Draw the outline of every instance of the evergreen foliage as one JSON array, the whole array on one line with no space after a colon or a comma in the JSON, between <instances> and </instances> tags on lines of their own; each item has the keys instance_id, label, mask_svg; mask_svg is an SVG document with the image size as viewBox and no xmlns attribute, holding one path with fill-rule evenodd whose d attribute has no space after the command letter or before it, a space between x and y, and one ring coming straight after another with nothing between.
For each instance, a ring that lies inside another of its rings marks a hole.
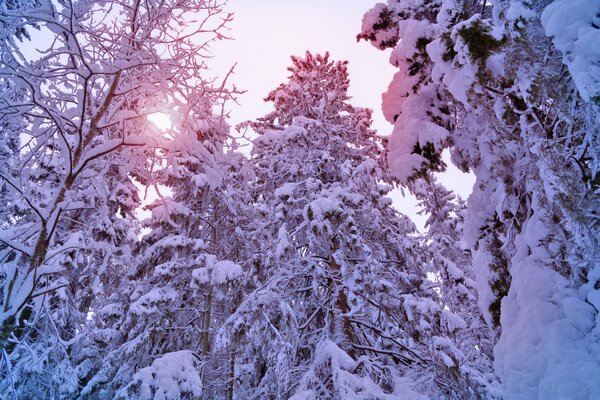
<instances>
[{"instance_id":1,"label":"evergreen foliage","mask_svg":"<svg viewBox=\"0 0 600 400\"><path fill-rule=\"evenodd\" d=\"M346 63L329 61L329 57L307 53L305 58L293 57L289 80L270 93L267 99L273 101L275 110L251 125L261 134L254 144L253 158L256 168L258 197L260 248L261 258L256 280L260 283L225 324L222 335L225 342L231 337L241 338L244 350L238 357L242 397L315 398L345 398L356 396L371 398L393 398L403 391L418 391L438 397L459 398L466 392L477 398L480 389L462 379L462 354L451 338L466 325L462 319L443 307L425 268L427 250L423 248L410 221L391 208L389 176L383 168L381 140L370 127L370 111L348 105ZM258 332L268 332L268 347ZM474 370L480 384L485 386L478 372Z\"/></svg>"},{"instance_id":2,"label":"evergreen foliage","mask_svg":"<svg viewBox=\"0 0 600 400\"><path fill-rule=\"evenodd\" d=\"M423 157L420 151L425 141L439 158L444 149L449 149L455 166L475 174L477 181L467 203L462 241L470 252L480 307L490 328L495 330L494 368L501 381L504 398L592 398L600 396L600 387L594 378L600 371L597 355L598 308L596 304L598 267L598 187L593 182L598 173L598 109L590 96L598 87L597 56L592 55L591 41L600 37L593 17L598 11L598 2L566 2L508 1L495 3L463 1L418 1L390 0L385 4L378 4L365 14L361 38L369 39L376 48L386 48L385 38L395 35L399 39L390 60L399 69L384 97L383 112L394 127L388 150L388 163L397 180L418 195L422 182L432 182L431 157Z\"/></svg>"},{"instance_id":3,"label":"evergreen foliage","mask_svg":"<svg viewBox=\"0 0 600 400\"><path fill-rule=\"evenodd\" d=\"M371 127L372 110L350 105L348 62L330 60L329 54L293 56L288 78L265 97L274 109L265 116L239 125L256 133L249 156L242 154L227 122L226 104L237 92L226 88L230 70L221 82L205 76L208 44L220 39L232 18L217 0L107 1L0 0L0 397L10 399L456 399L600 399L600 270L599 243L600 127L599 0L475 0L388 0L366 12L359 38L382 50L391 49L390 63L398 69L383 97L383 115L394 126L390 137L379 136ZM452 163L477 178L472 194L464 201L440 184L437 174L446 170L443 152L450 152ZM391 204L390 193L397 185L413 193L427 219L423 233ZM171 125L161 128L151 120L161 113Z\"/></svg>"}]
</instances>

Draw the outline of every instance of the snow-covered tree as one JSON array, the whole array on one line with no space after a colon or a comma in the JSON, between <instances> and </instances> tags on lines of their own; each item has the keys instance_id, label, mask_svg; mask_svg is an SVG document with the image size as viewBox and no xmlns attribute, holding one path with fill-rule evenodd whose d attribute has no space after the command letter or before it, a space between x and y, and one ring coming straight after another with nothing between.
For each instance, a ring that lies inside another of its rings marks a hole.
<instances>
[{"instance_id":1,"label":"snow-covered tree","mask_svg":"<svg viewBox=\"0 0 600 400\"><path fill-rule=\"evenodd\" d=\"M142 240L134 254L133 268L129 270L118 291L97 310L93 323L111 334L100 357L101 367L95 371L83 394L93 398L117 397L130 399L163 396L170 398L223 398L227 388L229 354L214 354L212 345L214 334L239 296L244 271L238 262L247 258L245 229L250 222L251 203L247 182L253 175L243 156L223 148L229 127L221 117L211 115L208 108L203 118L195 121L196 128L174 133L171 147L150 177L161 196L147 207L152 213L152 217L142 223L151 230Z\"/></svg>"},{"instance_id":2,"label":"snow-covered tree","mask_svg":"<svg viewBox=\"0 0 600 400\"><path fill-rule=\"evenodd\" d=\"M137 235L133 212L140 204L132 178L141 179L159 149L168 147L170 143L145 119L149 114L169 110L176 125L181 126L205 110L205 102L215 104L231 96L226 89L203 77L208 42L222 37L220 30L230 19L218 2L200 0L155 2L127 1L96 2L92 1L60 2L42 1L2 3L0 55L0 80L2 95L0 100L1 146L0 180L2 199L8 201L0 223L1 260L0 291L2 298L0 341L2 352L0 394L20 398L68 398L76 395L88 378L96 342L86 320L97 308L96 301L111 296L130 261L129 249Z\"/></svg>"},{"instance_id":3,"label":"snow-covered tree","mask_svg":"<svg viewBox=\"0 0 600 400\"><path fill-rule=\"evenodd\" d=\"M421 212L427 216L424 239L429 250L430 264L429 272L438 285L440 300L443 308L460 317L465 323L453 330L453 338L462 355L459 361L461 372L457 379L467 380L458 384L456 388L459 398L492 398L498 391L488 384L496 381L492 370L494 331L488 327L478 306L476 285L474 279L470 254L461 248L461 241L466 207L464 201L445 188L433 178L419 180L412 185L413 192L420 201Z\"/></svg>"},{"instance_id":4,"label":"snow-covered tree","mask_svg":"<svg viewBox=\"0 0 600 400\"><path fill-rule=\"evenodd\" d=\"M394 126L388 149L389 168L398 180L414 190L420 179L431 179L430 174L444 168L439 158L443 149L450 148L453 163L465 171L472 171L477 179L466 209L464 243L471 249L481 309L488 324L496 330L499 338L494 350L496 372L501 379L505 398L591 398L600 396L600 385L594 377L600 373L598 355L598 226L598 153L600 115L597 102L598 84L598 61L593 42L598 36L598 1L555 2L529 1L503 1L497 2L450 0L428 1L391 0L376 5L363 17L363 32L359 35L380 49L393 48L390 62L399 68L383 98L384 114Z\"/></svg>"},{"instance_id":5,"label":"snow-covered tree","mask_svg":"<svg viewBox=\"0 0 600 400\"><path fill-rule=\"evenodd\" d=\"M328 57L307 53L305 57L293 57L289 80L270 93L266 100L274 102L274 111L250 125L259 133L252 150L256 173L257 241L254 275L255 286L220 331L220 343L227 346L234 339L238 347L235 364L236 398L398 398L415 390L438 396L448 392L448 382L438 379L439 366L457 367L458 350L448 336L465 321L441 307L433 282L426 277L424 253L412 222L395 211L386 195L393 188L383 182L387 177L381 166L382 141L370 127L371 111L349 105L347 62L331 62Z\"/></svg>"}]
</instances>

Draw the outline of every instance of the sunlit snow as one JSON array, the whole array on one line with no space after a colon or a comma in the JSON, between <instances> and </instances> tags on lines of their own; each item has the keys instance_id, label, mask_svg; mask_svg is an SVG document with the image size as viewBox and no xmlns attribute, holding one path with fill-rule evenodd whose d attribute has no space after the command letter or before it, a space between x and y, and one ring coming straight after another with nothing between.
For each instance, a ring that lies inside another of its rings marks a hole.
<instances>
[{"instance_id":1,"label":"sunlit snow","mask_svg":"<svg viewBox=\"0 0 600 400\"><path fill-rule=\"evenodd\" d=\"M147 118L150 123L151 123L162 132L169 130L172 126L172 121L170 115L166 113L162 112L156 112L148 115Z\"/></svg>"}]
</instances>

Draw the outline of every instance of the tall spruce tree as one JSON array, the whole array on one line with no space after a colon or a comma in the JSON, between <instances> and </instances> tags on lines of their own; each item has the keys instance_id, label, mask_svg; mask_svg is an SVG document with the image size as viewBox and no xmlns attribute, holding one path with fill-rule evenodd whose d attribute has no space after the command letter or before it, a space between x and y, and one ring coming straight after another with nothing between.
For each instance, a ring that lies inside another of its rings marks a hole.
<instances>
[{"instance_id":1,"label":"tall spruce tree","mask_svg":"<svg viewBox=\"0 0 600 400\"><path fill-rule=\"evenodd\" d=\"M452 391L450 382L440 378L441 366L457 369L458 349L448 337L464 322L441 306L432 281L426 278L424 250L415 234L415 227L409 219L395 211L386 195L393 187L383 182L388 178L382 167L382 141L370 127L371 111L349 105L347 62L331 62L327 53L323 56L307 53L305 57L293 57L289 80L270 93L265 100L274 102L274 111L250 125L260 134L254 143L253 157L256 173L257 236L259 245L254 272L255 287L221 329L220 342L225 345L235 340L239 348L235 370L237 398L397 398L414 390L441 396Z\"/></svg>"}]
</instances>

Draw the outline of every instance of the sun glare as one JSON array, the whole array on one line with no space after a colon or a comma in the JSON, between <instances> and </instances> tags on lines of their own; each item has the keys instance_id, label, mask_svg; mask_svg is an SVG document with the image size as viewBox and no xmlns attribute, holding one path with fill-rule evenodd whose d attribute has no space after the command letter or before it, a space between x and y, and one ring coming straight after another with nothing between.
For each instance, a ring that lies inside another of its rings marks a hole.
<instances>
[{"instance_id":1,"label":"sun glare","mask_svg":"<svg viewBox=\"0 0 600 400\"><path fill-rule=\"evenodd\" d=\"M169 114L161 112L155 112L147 116L148 121L158 128L159 130L164 132L171 128L172 122Z\"/></svg>"}]
</instances>

